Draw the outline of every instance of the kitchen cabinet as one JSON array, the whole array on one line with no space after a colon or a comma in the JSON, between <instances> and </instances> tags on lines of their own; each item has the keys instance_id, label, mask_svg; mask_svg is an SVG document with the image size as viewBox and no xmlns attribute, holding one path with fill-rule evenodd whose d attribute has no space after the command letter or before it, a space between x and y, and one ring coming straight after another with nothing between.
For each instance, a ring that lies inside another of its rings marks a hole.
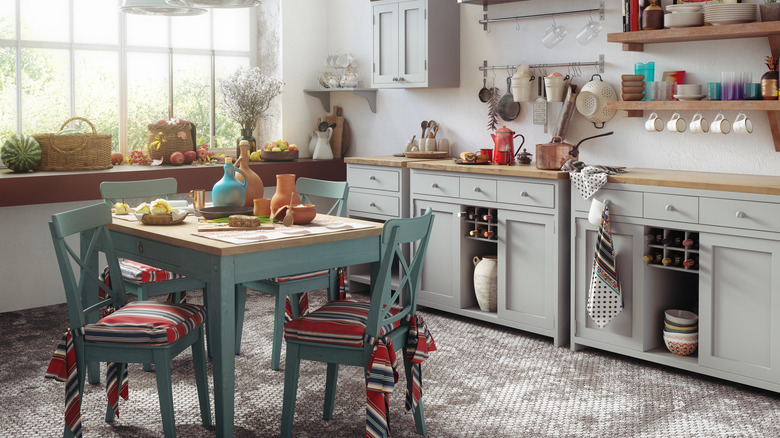
<instances>
[{"instance_id":1,"label":"kitchen cabinet","mask_svg":"<svg viewBox=\"0 0 780 438\"><path fill-rule=\"evenodd\" d=\"M569 183L567 174L560 172L547 172L520 166L472 166L468 168L449 162L431 161L409 163L411 215L420 215L430 206L435 216L431 238L424 263L418 300L419 305L548 336L557 347L568 343L569 305L568 261L569 251ZM482 311L478 304L474 288L474 258L488 255L497 256L497 311ZM482 232L471 235L476 227Z\"/></svg>"},{"instance_id":2,"label":"kitchen cabinet","mask_svg":"<svg viewBox=\"0 0 780 438\"><path fill-rule=\"evenodd\" d=\"M459 87L460 58L459 41L460 37L459 26L460 22L458 4L450 0L381 0L372 2L373 38L372 88Z\"/></svg>"},{"instance_id":3,"label":"kitchen cabinet","mask_svg":"<svg viewBox=\"0 0 780 438\"><path fill-rule=\"evenodd\" d=\"M767 38L772 56L780 56L780 21L734 24L631 32L611 33L607 35L607 42L621 43L624 51L644 51L645 45L652 44L750 38ZM762 101L650 101L609 102L607 108L613 110L624 110L627 117L644 117L644 110L653 111L665 110L672 111L703 111L707 110L718 111L766 111L767 113L776 151L780 152L780 101L776 100Z\"/></svg>"},{"instance_id":4,"label":"kitchen cabinet","mask_svg":"<svg viewBox=\"0 0 780 438\"><path fill-rule=\"evenodd\" d=\"M681 176L680 172L630 168L628 173L609 177L609 182L593 196L609 201L617 268L624 296L624 309L604 328L597 327L585 310L598 228L587 221L590 203L572 189L571 349L591 347L774 391L780 391L780 278L780 226L776 219L780 213L780 177L689 172ZM699 350L688 356L676 356L668 351L663 341L663 312L668 309L690 310L699 315ZM664 258L676 254L695 263L685 267L645 262L643 255L662 250ZM656 235L694 240L684 247L670 239L658 245Z\"/></svg>"}]
</instances>

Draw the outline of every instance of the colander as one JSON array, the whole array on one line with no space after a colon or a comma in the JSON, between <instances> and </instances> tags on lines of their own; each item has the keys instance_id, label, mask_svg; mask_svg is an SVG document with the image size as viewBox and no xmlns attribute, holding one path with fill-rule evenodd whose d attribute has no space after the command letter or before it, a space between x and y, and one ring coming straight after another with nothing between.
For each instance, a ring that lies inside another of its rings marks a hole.
<instances>
[{"instance_id":1,"label":"colander","mask_svg":"<svg viewBox=\"0 0 780 438\"><path fill-rule=\"evenodd\" d=\"M612 101L617 101L617 93L611 85L603 81L599 74L594 74L589 82L584 85L576 99L576 109L599 129L603 128L606 122L612 119L617 111L607 109L607 102ZM598 80L594 79L598 76Z\"/></svg>"}]
</instances>

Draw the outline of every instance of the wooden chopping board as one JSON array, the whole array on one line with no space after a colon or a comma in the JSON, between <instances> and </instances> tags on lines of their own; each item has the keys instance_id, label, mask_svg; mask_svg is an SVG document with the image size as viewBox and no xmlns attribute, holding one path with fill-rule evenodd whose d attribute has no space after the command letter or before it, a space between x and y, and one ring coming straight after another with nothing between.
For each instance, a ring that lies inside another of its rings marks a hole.
<instances>
[{"instance_id":1,"label":"wooden chopping board","mask_svg":"<svg viewBox=\"0 0 780 438\"><path fill-rule=\"evenodd\" d=\"M342 115L342 109L337 106L333 106L333 114L325 117L325 121L329 124L336 124L331 137L330 142L334 158L342 158L342 148L344 125L344 119Z\"/></svg>"}]
</instances>

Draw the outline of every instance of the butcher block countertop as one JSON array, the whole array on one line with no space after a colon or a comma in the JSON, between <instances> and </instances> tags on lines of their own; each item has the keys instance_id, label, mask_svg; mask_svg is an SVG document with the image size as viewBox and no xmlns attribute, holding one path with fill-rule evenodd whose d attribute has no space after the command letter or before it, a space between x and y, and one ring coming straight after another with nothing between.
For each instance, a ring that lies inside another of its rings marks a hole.
<instances>
[{"instance_id":1,"label":"butcher block countertop","mask_svg":"<svg viewBox=\"0 0 780 438\"><path fill-rule=\"evenodd\" d=\"M432 160L411 162L406 165L410 168L439 171L446 171L479 174L546 179L569 179L569 175L567 172L546 170L540 170L532 165L494 165L486 164L482 165L472 164L456 164L450 159L442 159L440 160Z\"/></svg>"},{"instance_id":2,"label":"butcher block countertop","mask_svg":"<svg viewBox=\"0 0 780 438\"><path fill-rule=\"evenodd\" d=\"M379 166L402 167L409 167L408 163L430 160L426 158L412 158L391 156L386 156L351 157L344 157L344 162L347 164L351 164L374 165Z\"/></svg>"}]
</instances>

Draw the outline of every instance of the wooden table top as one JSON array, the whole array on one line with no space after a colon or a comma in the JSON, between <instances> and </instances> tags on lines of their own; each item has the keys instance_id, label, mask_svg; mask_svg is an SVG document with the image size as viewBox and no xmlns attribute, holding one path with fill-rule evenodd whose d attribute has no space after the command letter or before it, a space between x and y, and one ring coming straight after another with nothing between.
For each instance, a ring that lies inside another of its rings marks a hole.
<instances>
[{"instance_id":1,"label":"wooden table top","mask_svg":"<svg viewBox=\"0 0 780 438\"><path fill-rule=\"evenodd\" d=\"M661 169L629 168L626 173L608 177L608 182L613 183L682 188L774 195L780 195L780 176L775 176L686 171Z\"/></svg>"},{"instance_id":2,"label":"wooden table top","mask_svg":"<svg viewBox=\"0 0 780 438\"><path fill-rule=\"evenodd\" d=\"M549 170L541 170L532 165L489 165L491 164L478 165L474 164L470 165L458 164L454 163L452 159L445 160L431 160L407 163L407 167L416 169L457 172L476 174L480 174L547 179L569 179L568 172Z\"/></svg>"},{"instance_id":3,"label":"wooden table top","mask_svg":"<svg viewBox=\"0 0 780 438\"><path fill-rule=\"evenodd\" d=\"M389 156L378 156L356 157L345 157L343 161L347 164L356 164L371 165L395 167L409 167L408 163L430 160L429 158L412 158L392 156L388 155Z\"/></svg>"}]
</instances>

